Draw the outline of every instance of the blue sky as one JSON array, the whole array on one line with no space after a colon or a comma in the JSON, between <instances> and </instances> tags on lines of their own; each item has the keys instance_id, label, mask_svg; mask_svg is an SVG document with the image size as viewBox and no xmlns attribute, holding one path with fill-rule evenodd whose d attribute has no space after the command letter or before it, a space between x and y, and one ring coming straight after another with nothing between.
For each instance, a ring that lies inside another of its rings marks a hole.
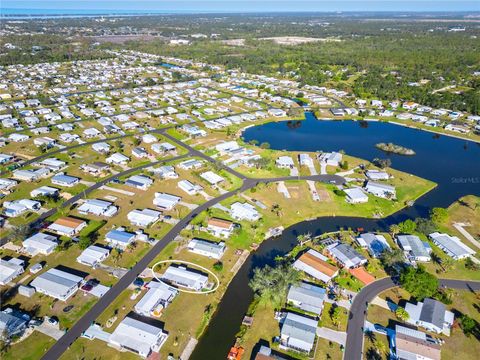
<instances>
[{"instance_id":1,"label":"blue sky","mask_svg":"<svg viewBox=\"0 0 480 360\"><path fill-rule=\"evenodd\" d=\"M0 0L1 8L29 9L84 10L108 10L113 11L117 10L124 11L128 10L145 11L172 11L179 12L183 11L214 12L225 12L286 11L290 12L297 11L396 11L480 11L480 0L474 1L449 1L443 0L429 1L419 0L415 1L383 0L332 0L328 1L322 0L299 0L295 1L279 0L192 0L188 1L182 0L100 0L67 0L59 1L37 0Z\"/></svg>"}]
</instances>

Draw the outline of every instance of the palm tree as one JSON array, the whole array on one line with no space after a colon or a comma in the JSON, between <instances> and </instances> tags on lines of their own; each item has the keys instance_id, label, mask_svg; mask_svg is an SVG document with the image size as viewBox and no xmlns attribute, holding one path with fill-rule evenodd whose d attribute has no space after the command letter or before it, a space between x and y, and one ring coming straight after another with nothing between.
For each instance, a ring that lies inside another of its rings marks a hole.
<instances>
[{"instance_id":1,"label":"palm tree","mask_svg":"<svg viewBox=\"0 0 480 360\"><path fill-rule=\"evenodd\" d=\"M383 354L384 356L387 352L387 348L384 342L381 341L377 339L377 340L374 341L374 346L376 350L377 353L382 356Z\"/></svg>"},{"instance_id":2,"label":"palm tree","mask_svg":"<svg viewBox=\"0 0 480 360\"><path fill-rule=\"evenodd\" d=\"M273 268L267 265L263 268L258 268L254 269L254 274L252 279L249 284L253 291L263 300L272 304L277 308L281 306L285 300L290 285L297 283L299 280L299 273L290 266L281 264Z\"/></svg>"},{"instance_id":3,"label":"palm tree","mask_svg":"<svg viewBox=\"0 0 480 360\"><path fill-rule=\"evenodd\" d=\"M311 235L312 237L311 233L307 232L309 233L302 234L297 236L297 240L300 244L300 246L302 246L306 243L312 240Z\"/></svg>"},{"instance_id":4,"label":"palm tree","mask_svg":"<svg viewBox=\"0 0 480 360\"><path fill-rule=\"evenodd\" d=\"M396 317L402 321L404 321L402 322L408 321L409 317L409 313L402 307L398 307L395 312Z\"/></svg>"},{"instance_id":5,"label":"palm tree","mask_svg":"<svg viewBox=\"0 0 480 360\"><path fill-rule=\"evenodd\" d=\"M392 224L389 228L390 232L392 236L393 237L395 237L398 233L399 235L400 229L400 228L398 224Z\"/></svg>"}]
</instances>

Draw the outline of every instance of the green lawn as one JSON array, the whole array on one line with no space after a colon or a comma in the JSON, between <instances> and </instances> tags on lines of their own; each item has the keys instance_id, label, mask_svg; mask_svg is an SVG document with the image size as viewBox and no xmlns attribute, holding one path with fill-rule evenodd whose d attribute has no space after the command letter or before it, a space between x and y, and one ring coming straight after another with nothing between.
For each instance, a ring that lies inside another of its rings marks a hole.
<instances>
[{"instance_id":1,"label":"green lawn","mask_svg":"<svg viewBox=\"0 0 480 360\"><path fill-rule=\"evenodd\" d=\"M41 333L34 331L31 335L21 342L13 345L7 349L7 352L0 355L1 360L36 360L40 359L43 355L55 342L55 340Z\"/></svg>"}]
</instances>

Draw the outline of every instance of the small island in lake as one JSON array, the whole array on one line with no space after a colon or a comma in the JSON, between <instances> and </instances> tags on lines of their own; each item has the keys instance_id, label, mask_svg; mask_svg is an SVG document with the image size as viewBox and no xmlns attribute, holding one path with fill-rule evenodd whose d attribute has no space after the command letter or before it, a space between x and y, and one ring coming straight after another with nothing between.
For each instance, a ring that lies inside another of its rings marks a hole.
<instances>
[{"instance_id":1,"label":"small island in lake","mask_svg":"<svg viewBox=\"0 0 480 360\"><path fill-rule=\"evenodd\" d=\"M398 145L391 143L379 143L374 146L379 149L388 152L397 154L410 156L415 155L415 151L411 149Z\"/></svg>"}]
</instances>

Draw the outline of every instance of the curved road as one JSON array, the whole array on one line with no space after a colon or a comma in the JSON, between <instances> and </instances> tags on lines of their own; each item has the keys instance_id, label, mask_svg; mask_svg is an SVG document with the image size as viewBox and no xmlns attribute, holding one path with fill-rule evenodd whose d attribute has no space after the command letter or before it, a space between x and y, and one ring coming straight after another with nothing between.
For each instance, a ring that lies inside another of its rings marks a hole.
<instances>
[{"instance_id":1,"label":"curved road","mask_svg":"<svg viewBox=\"0 0 480 360\"><path fill-rule=\"evenodd\" d=\"M364 337L363 328L365 323L368 305L376 296L382 292L398 285L392 278L388 277L376 281L363 288L355 297L350 309L347 330L347 337L344 355L344 360L361 360L363 357L363 343ZM459 280L451 279L439 279L440 287L447 288L474 291L480 291L480 281Z\"/></svg>"}]
</instances>

